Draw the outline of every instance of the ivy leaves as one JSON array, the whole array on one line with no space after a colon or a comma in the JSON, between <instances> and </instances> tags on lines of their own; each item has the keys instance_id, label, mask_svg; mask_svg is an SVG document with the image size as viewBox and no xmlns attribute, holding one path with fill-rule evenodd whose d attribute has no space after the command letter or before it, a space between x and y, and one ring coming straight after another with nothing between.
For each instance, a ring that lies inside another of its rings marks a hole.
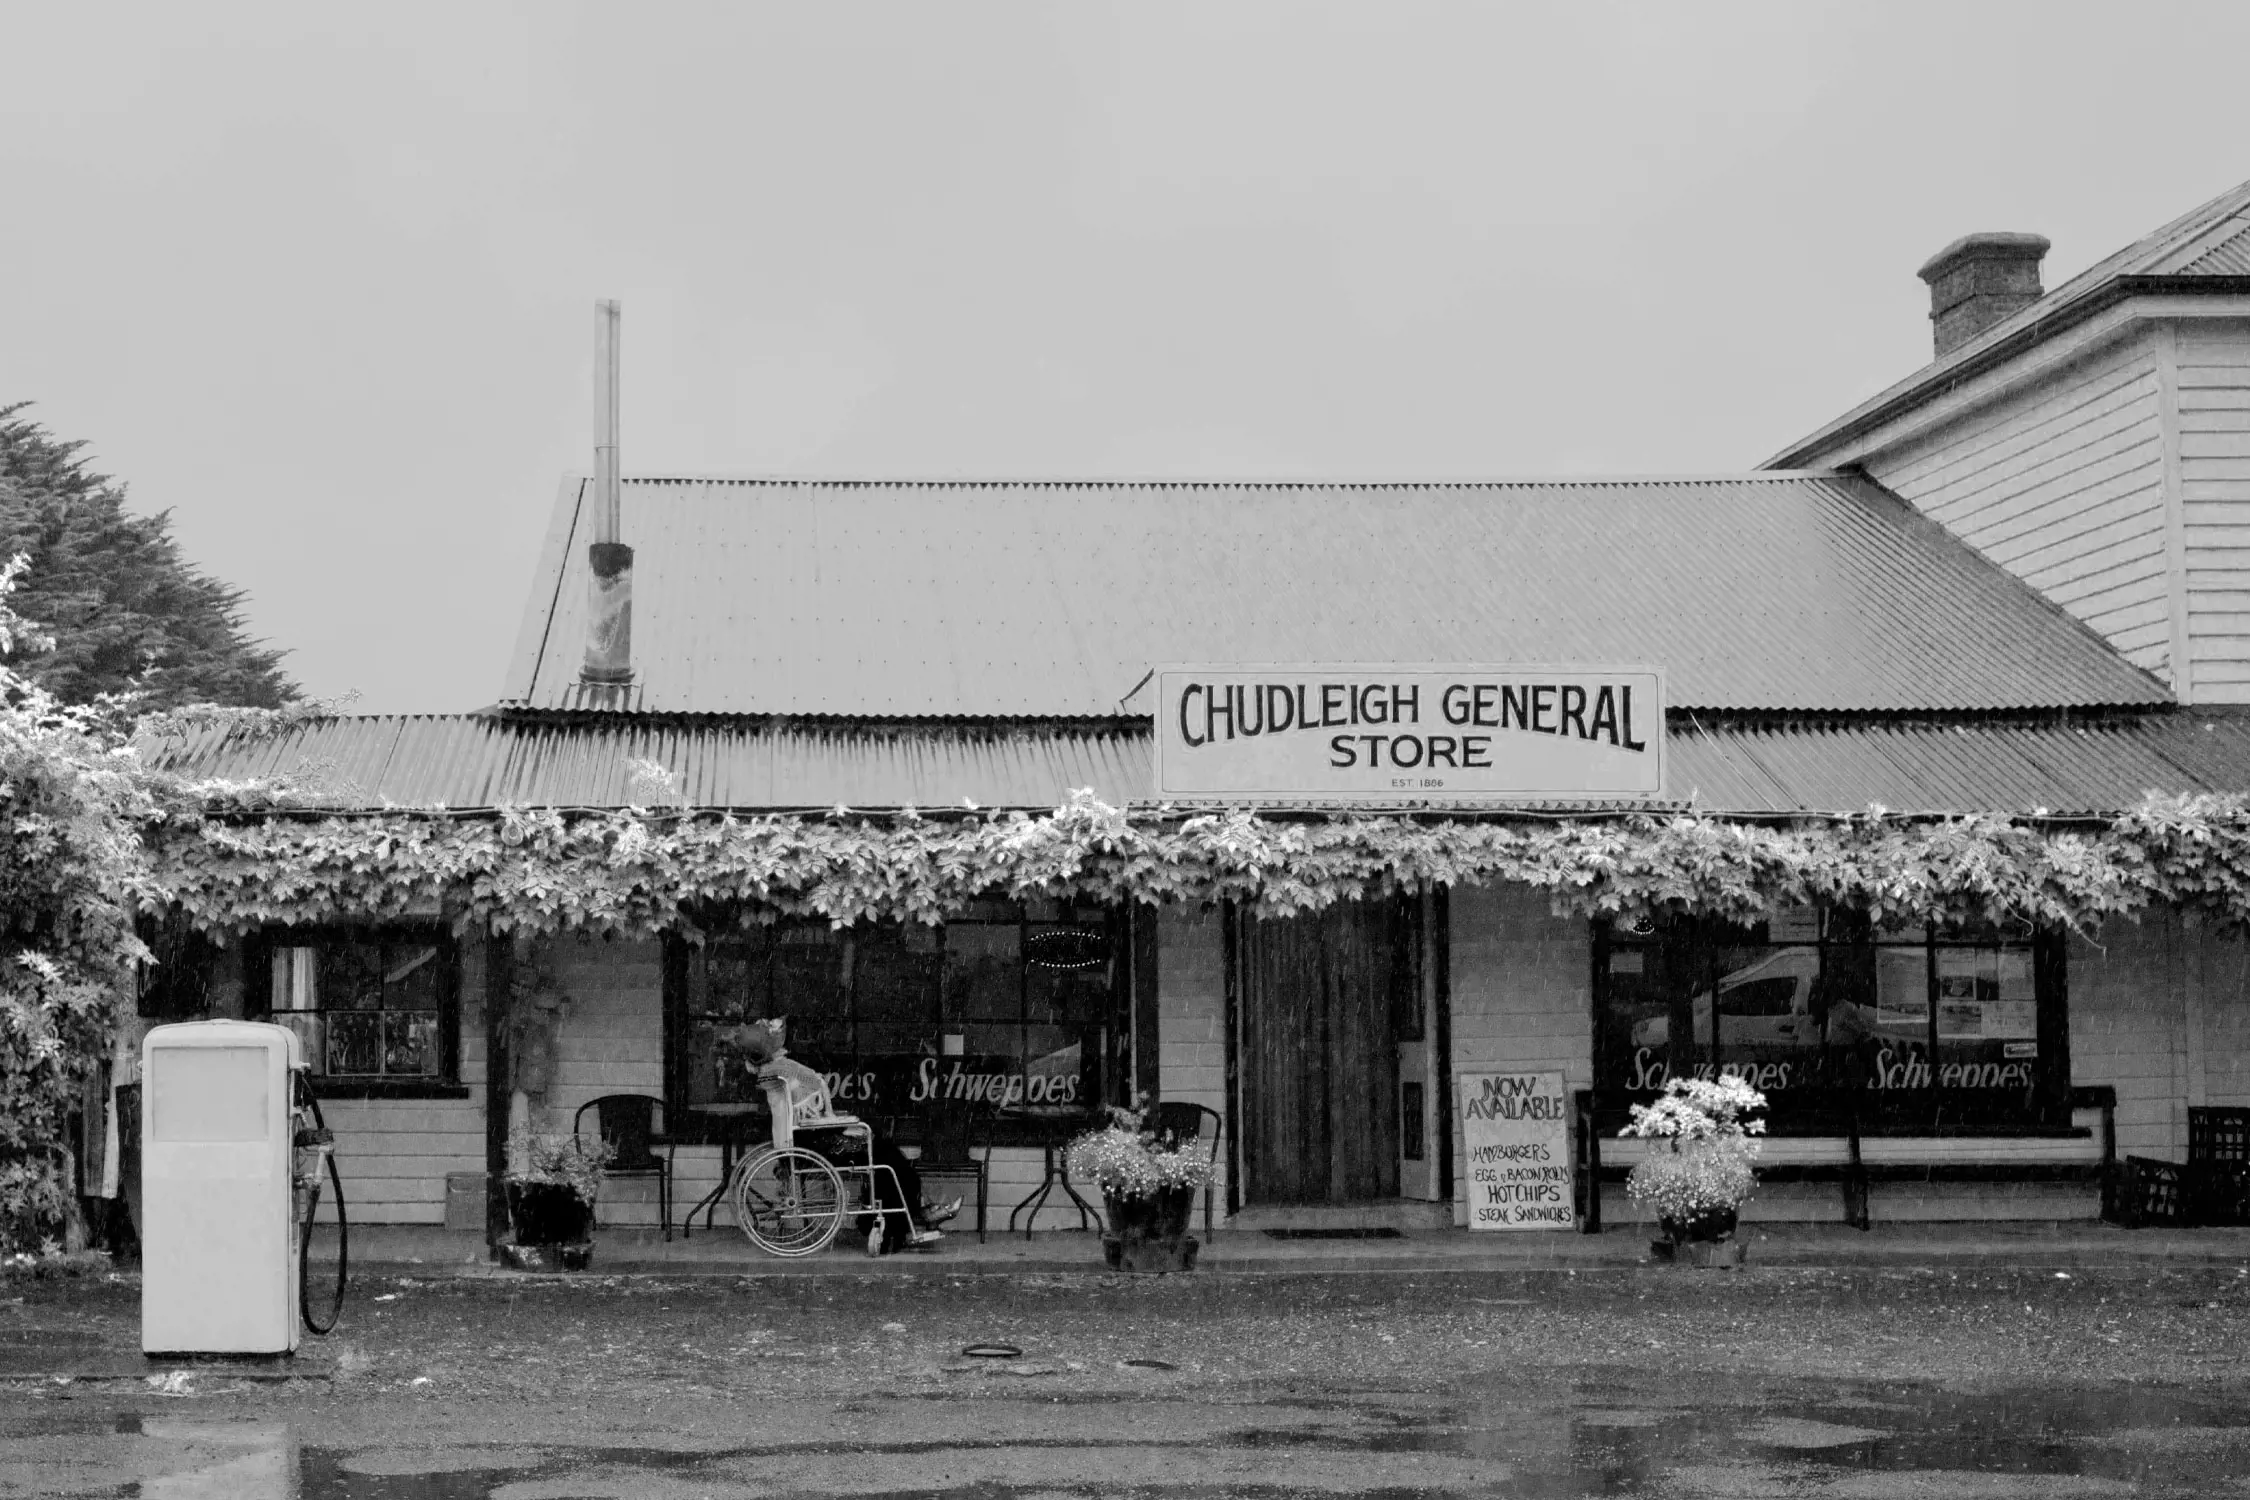
<instances>
[{"instance_id":1,"label":"ivy leaves","mask_svg":"<svg viewBox=\"0 0 2250 1500\"><path fill-rule=\"evenodd\" d=\"M403 811L351 816L240 809L153 822L143 904L179 903L206 930L238 933L268 924L387 919L442 908L459 923L538 933L578 929L631 936L696 925L722 909L752 921L810 915L841 924L877 920L937 923L982 897L1071 896L1161 904L1239 902L1267 916L1314 910L1341 900L1457 884L1516 882L1548 892L1558 913L1627 918L1678 912L1752 921L1781 905L1827 901L1893 924L2027 922L2086 926L2163 901L2240 921L2250 916L2250 802L2238 797L2152 797L2106 826L2089 829L1981 816L1911 821L1882 811L1769 826L1694 815L1456 821L1368 814L1278 818L1244 808L1183 816L1171 808L1128 812L1081 791L1051 813L780 815L746 818L673 809L579 812L516 807L477 817Z\"/></svg>"}]
</instances>

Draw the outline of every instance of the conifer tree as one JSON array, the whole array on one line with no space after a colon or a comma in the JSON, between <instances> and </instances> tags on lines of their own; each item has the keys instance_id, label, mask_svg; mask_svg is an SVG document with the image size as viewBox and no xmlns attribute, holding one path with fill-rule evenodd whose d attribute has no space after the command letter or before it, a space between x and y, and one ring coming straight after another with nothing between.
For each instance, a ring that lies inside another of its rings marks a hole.
<instances>
[{"instance_id":1,"label":"conifer tree","mask_svg":"<svg viewBox=\"0 0 2250 1500\"><path fill-rule=\"evenodd\" d=\"M88 468L81 441L61 442L24 413L30 402L0 405L0 563L21 552L30 559L13 601L18 612L54 637L56 649L15 662L16 670L66 703L87 703L102 694L139 689L148 708L163 709L199 702L272 709L295 701L301 692L280 668L282 653L248 637L242 611L244 593L185 561L170 530L170 511L138 515L125 509L126 487Z\"/></svg>"}]
</instances>

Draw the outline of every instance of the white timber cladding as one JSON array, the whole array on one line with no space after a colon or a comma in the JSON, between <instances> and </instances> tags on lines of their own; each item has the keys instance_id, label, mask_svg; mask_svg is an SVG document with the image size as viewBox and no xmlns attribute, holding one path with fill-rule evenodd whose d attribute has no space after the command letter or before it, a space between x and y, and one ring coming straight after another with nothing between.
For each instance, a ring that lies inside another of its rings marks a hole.
<instances>
[{"instance_id":1,"label":"white timber cladding","mask_svg":"<svg viewBox=\"0 0 2250 1500\"><path fill-rule=\"evenodd\" d=\"M324 1106L339 1134L339 1159L353 1218L370 1222L441 1222L446 1172L484 1169L482 956L479 944L464 949L462 1055L464 1083L473 1081L472 1098L462 1101L341 1101ZM566 1134L580 1105L609 1092L663 1095L662 943L567 936L547 943L543 954L570 1006L558 1032L556 1076L544 1103L533 1106L532 1129ZM1004 1229L1009 1212L1038 1188L1045 1161L1038 1149L1002 1147L991 1153L988 1226ZM601 1225L655 1228L658 1223L657 1183L651 1178L621 1178L605 1184L598 1214ZM675 1154L672 1197L675 1222L718 1182L721 1153L717 1147L680 1147ZM1078 1228L1078 1213L1059 1190L1041 1207L1036 1228ZM714 1222L731 1236L732 1211L722 1204ZM973 1217L957 1220L958 1231L974 1234Z\"/></svg>"},{"instance_id":2,"label":"white timber cladding","mask_svg":"<svg viewBox=\"0 0 2250 1500\"><path fill-rule=\"evenodd\" d=\"M1158 915L1158 1093L1162 1099L1203 1104L1224 1116L1227 1112L1225 1073L1225 983L1223 921L1219 914L1194 908L1163 907ZM1217 1215L1224 1217L1227 1203L1226 1173L1230 1165L1223 1152L1212 1199Z\"/></svg>"},{"instance_id":3,"label":"white timber cladding","mask_svg":"<svg viewBox=\"0 0 2250 1500\"><path fill-rule=\"evenodd\" d=\"M1453 888L1449 898L1449 964L1453 1078L1464 1073L1562 1071L1567 1092L1591 1086L1592 1014L1592 933L1588 921L1554 916L1545 894L1520 886L1468 886ZM1453 1134L1457 1181L1453 1205L1454 1223L1466 1225L1467 1199L1459 1190L1460 1163L1466 1160L1457 1097L1447 1127Z\"/></svg>"},{"instance_id":4,"label":"white timber cladding","mask_svg":"<svg viewBox=\"0 0 2250 1500\"><path fill-rule=\"evenodd\" d=\"M350 1219L356 1222L432 1224L443 1223L447 1173L484 1170L485 1160L484 944L472 939L461 943L459 1083L467 1089L467 1097L442 1099L323 1099L322 1114L335 1136L336 1163ZM324 1192L318 1215L320 1222L335 1222L333 1196Z\"/></svg>"},{"instance_id":5,"label":"white timber cladding","mask_svg":"<svg viewBox=\"0 0 2250 1500\"><path fill-rule=\"evenodd\" d=\"M2165 504L2165 450L2156 349L2148 327L2140 324L2043 373L2037 380L1904 442L1866 455L1870 475L2098 632L2129 660L2172 681L2175 651Z\"/></svg>"},{"instance_id":6,"label":"white timber cladding","mask_svg":"<svg viewBox=\"0 0 2250 1500\"><path fill-rule=\"evenodd\" d=\"M2139 924L2116 920L2104 925L2095 942L2072 941L2067 959L2073 1080L2080 1085L2108 1084L2116 1089L2119 1152L2184 1161L2188 1140L2186 1109L2196 1105L2250 1106L2250 945L2195 918L2169 912L2152 914Z\"/></svg>"},{"instance_id":7,"label":"white timber cladding","mask_svg":"<svg viewBox=\"0 0 2250 1500\"><path fill-rule=\"evenodd\" d=\"M2115 1088L2119 1152L2184 1160L2188 1108L2197 1104L2250 1106L2250 944L2193 917L2158 911L2139 923L2117 920L2069 946L2066 960L2073 1082ZM1459 887L1450 894L1451 1073L1560 1069L1572 1091L1591 1083L1591 926L1551 914L1545 895L1521 887ZM484 1168L483 943L463 943L461 1067L466 1099L326 1101L353 1220L368 1223L442 1223L446 1174ZM577 1105L606 1092L662 1092L661 946L657 943L562 939L549 957L573 1005L560 1033L558 1078L534 1127L567 1130ZM1223 925L1217 915L1166 907L1159 916L1159 1082L1163 1095L1225 1109ZM2091 1184L1884 1183L1876 1184L1871 1206L1878 1220L2088 1217L2099 1207ZM2091 1133L2080 1140L1869 1140L1869 1161L2084 1161L2099 1153L2099 1113L2081 1110L2075 1121ZM1835 1184L1769 1184L1745 1217L1834 1220L1841 1210ZM1037 1150L1001 1148L992 1159L992 1227L1037 1185L1043 1164ZM638 1178L609 1184L600 1213L604 1225L656 1225L655 1184ZM675 1216L717 1181L717 1148L684 1148L678 1153ZM1775 1141L1774 1162L1840 1160L1841 1141ZM1614 1183L1604 1190L1604 1222L1633 1224L1643 1217ZM1056 1193L1039 1217L1040 1228L1077 1227L1077 1213ZM1615 1139L1602 1144L1608 1164L1628 1163L1634 1148ZM1454 1160L1463 1159L1456 1107Z\"/></svg>"},{"instance_id":8,"label":"white timber cladding","mask_svg":"<svg viewBox=\"0 0 2250 1500\"><path fill-rule=\"evenodd\" d=\"M2186 609L2196 702L2250 702L2250 318L2181 321L2174 340L2179 484L2185 547Z\"/></svg>"}]
</instances>

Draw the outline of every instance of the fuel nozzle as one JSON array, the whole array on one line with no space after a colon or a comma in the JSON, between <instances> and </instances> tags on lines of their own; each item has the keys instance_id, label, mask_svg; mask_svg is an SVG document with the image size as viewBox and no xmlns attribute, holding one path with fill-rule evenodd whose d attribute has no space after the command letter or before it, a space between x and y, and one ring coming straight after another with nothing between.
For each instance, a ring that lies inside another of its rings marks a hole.
<instances>
[{"instance_id":1,"label":"fuel nozzle","mask_svg":"<svg viewBox=\"0 0 2250 1500\"><path fill-rule=\"evenodd\" d=\"M300 1125L294 1134L294 1184L302 1200L309 1193L317 1193L329 1158L333 1151L333 1132L324 1126ZM300 1216L310 1211L308 1205L300 1203Z\"/></svg>"}]
</instances>

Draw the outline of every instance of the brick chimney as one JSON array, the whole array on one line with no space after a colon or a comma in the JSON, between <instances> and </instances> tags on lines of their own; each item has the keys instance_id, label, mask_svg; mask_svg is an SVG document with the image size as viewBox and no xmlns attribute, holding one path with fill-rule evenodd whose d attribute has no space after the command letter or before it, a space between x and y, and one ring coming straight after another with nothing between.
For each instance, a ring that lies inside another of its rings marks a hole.
<instances>
[{"instance_id":1,"label":"brick chimney","mask_svg":"<svg viewBox=\"0 0 2250 1500\"><path fill-rule=\"evenodd\" d=\"M2043 295L2039 266L2051 242L2033 233L1984 232L1967 235L1946 246L1922 266L1917 274L1930 286L1935 357L1940 359Z\"/></svg>"}]
</instances>

